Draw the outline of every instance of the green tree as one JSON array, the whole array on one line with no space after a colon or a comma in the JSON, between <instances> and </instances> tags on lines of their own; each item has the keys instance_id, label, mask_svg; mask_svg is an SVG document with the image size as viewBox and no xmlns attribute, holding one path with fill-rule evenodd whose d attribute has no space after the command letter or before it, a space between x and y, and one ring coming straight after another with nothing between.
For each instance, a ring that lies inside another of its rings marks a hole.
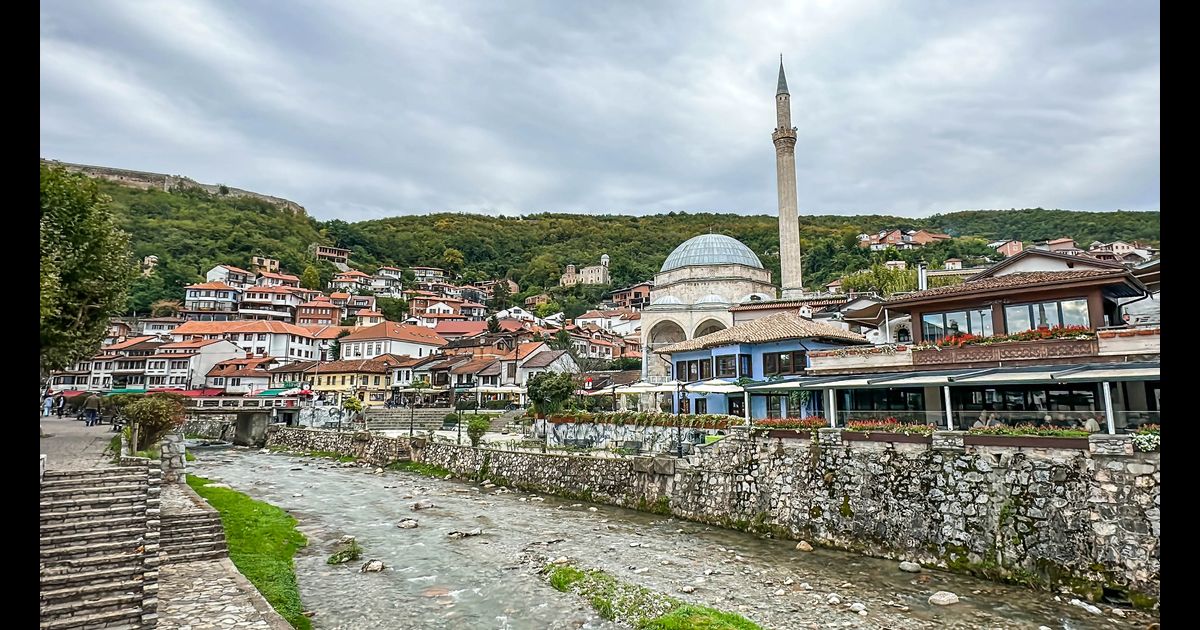
<instances>
[{"instance_id":1,"label":"green tree","mask_svg":"<svg viewBox=\"0 0 1200 630\"><path fill-rule=\"evenodd\" d=\"M447 248L442 255L442 265L448 270L455 273L459 272L463 267L465 260L463 252L454 248Z\"/></svg>"},{"instance_id":2,"label":"green tree","mask_svg":"<svg viewBox=\"0 0 1200 630\"><path fill-rule=\"evenodd\" d=\"M510 292L507 281L502 280L493 286L493 293L492 298L488 301L488 306L492 309L497 311L506 309L513 305Z\"/></svg>"},{"instance_id":3,"label":"green tree","mask_svg":"<svg viewBox=\"0 0 1200 630\"><path fill-rule=\"evenodd\" d=\"M495 314L493 314L487 321L487 331L490 333L497 333L501 332L501 326Z\"/></svg>"},{"instance_id":4,"label":"green tree","mask_svg":"<svg viewBox=\"0 0 1200 630\"><path fill-rule=\"evenodd\" d=\"M531 377L527 383L528 396L537 411L543 414L549 414L559 410L575 391L576 387L574 376L569 373L544 372Z\"/></svg>"},{"instance_id":5,"label":"green tree","mask_svg":"<svg viewBox=\"0 0 1200 630\"><path fill-rule=\"evenodd\" d=\"M487 432L490 427L489 419L483 415L471 415L467 417L467 434L473 447L478 447L483 435Z\"/></svg>"},{"instance_id":6,"label":"green tree","mask_svg":"<svg viewBox=\"0 0 1200 630\"><path fill-rule=\"evenodd\" d=\"M539 304L534 308L534 314L538 317L546 317L564 310L562 306L556 301L552 301Z\"/></svg>"},{"instance_id":7,"label":"green tree","mask_svg":"<svg viewBox=\"0 0 1200 630\"><path fill-rule=\"evenodd\" d=\"M182 308L182 304L177 300L159 300L151 304L151 314L155 317L160 317L177 316Z\"/></svg>"},{"instance_id":8,"label":"green tree","mask_svg":"<svg viewBox=\"0 0 1200 630\"><path fill-rule=\"evenodd\" d=\"M130 285L136 274L136 266L131 256L128 235L118 228L108 207L110 199L101 193L94 181L83 176L43 165L40 174L40 367L43 374L65 367L95 352L103 339L110 317L121 313L125 307Z\"/></svg>"},{"instance_id":9,"label":"green tree","mask_svg":"<svg viewBox=\"0 0 1200 630\"><path fill-rule=\"evenodd\" d=\"M320 273L316 267L312 265L307 265L304 270L301 277L301 286L308 289L319 290L321 287Z\"/></svg>"},{"instance_id":10,"label":"green tree","mask_svg":"<svg viewBox=\"0 0 1200 630\"><path fill-rule=\"evenodd\" d=\"M407 317L408 309L408 304L406 300L399 298L393 298L379 297L376 302L379 310L388 321L401 322Z\"/></svg>"},{"instance_id":11,"label":"green tree","mask_svg":"<svg viewBox=\"0 0 1200 630\"><path fill-rule=\"evenodd\" d=\"M124 406L123 415L136 429L137 443L133 450L141 451L149 448L161 440L163 436L183 424L185 416L184 407L178 395L153 394L146 396L141 396Z\"/></svg>"},{"instance_id":12,"label":"green tree","mask_svg":"<svg viewBox=\"0 0 1200 630\"><path fill-rule=\"evenodd\" d=\"M341 359L341 339L350 334L350 330L341 330L337 335L331 344L330 349L330 353L332 360L336 361Z\"/></svg>"},{"instance_id":13,"label":"green tree","mask_svg":"<svg viewBox=\"0 0 1200 630\"><path fill-rule=\"evenodd\" d=\"M573 347L570 335L565 329L559 329L555 334L553 338L548 342L551 348L555 350L571 350Z\"/></svg>"}]
</instances>

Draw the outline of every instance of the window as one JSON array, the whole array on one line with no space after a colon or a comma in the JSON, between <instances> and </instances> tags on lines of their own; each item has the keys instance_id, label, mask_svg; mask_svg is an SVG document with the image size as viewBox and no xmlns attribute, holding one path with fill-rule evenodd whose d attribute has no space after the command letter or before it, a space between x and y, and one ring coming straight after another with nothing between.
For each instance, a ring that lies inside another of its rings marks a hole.
<instances>
[{"instance_id":1,"label":"window","mask_svg":"<svg viewBox=\"0 0 1200 630\"><path fill-rule=\"evenodd\" d=\"M243 341L249 341L253 340L253 334L249 333L244 333L242 336Z\"/></svg>"},{"instance_id":2,"label":"window","mask_svg":"<svg viewBox=\"0 0 1200 630\"><path fill-rule=\"evenodd\" d=\"M937 313L927 313L922 316L922 332L924 341L936 341L946 337L964 334L971 334L977 336L984 337L993 335L992 314L990 308L965 311L957 311Z\"/></svg>"},{"instance_id":3,"label":"window","mask_svg":"<svg viewBox=\"0 0 1200 630\"><path fill-rule=\"evenodd\" d=\"M697 398L694 402L694 414L707 414L707 398Z\"/></svg>"},{"instance_id":4,"label":"window","mask_svg":"<svg viewBox=\"0 0 1200 630\"><path fill-rule=\"evenodd\" d=\"M724 355L715 358L716 368L716 377L727 377L732 378L737 376L737 372L736 355Z\"/></svg>"},{"instance_id":5,"label":"window","mask_svg":"<svg viewBox=\"0 0 1200 630\"><path fill-rule=\"evenodd\" d=\"M743 354L738 355L738 376L749 378L752 377L751 359L751 355Z\"/></svg>"},{"instance_id":6,"label":"window","mask_svg":"<svg viewBox=\"0 0 1200 630\"><path fill-rule=\"evenodd\" d=\"M764 376L795 374L802 373L806 365L805 357L805 353L801 351L788 351L790 352L768 353L764 353L763 358L763 372Z\"/></svg>"},{"instance_id":7,"label":"window","mask_svg":"<svg viewBox=\"0 0 1200 630\"><path fill-rule=\"evenodd\" d=\"M265 341L267 338L267 334L263 333L259 333L257 339L260 341Z\"/></svg>"},{"instance_id":8,"label":"window","mask_svg":"<svg viewBox=\"0 0 1200 630\"><path fill-rule=\"evenodd\" d=\"M712 378L712 363L711 359L706 359L699 361L699 374L700 380L707 380Z\"/></svg>"},{"instance_id":9,"label":"window","mask_svg":"<svg viewBox=\"0 0 1200 630\"><path fill-rule=\"evenodd\" d=\"M1091 327L1087 301L1084 297L1065 300L1006 306L1005 310L1006 330L1011 334L1038 328L1051 328L1061 326L1082 326Z\"/></svg>"},{"instance_id":10,"label":"window","mask_svg":"<svg viewBox=\"0 0 1200 630\"><path fill-rule=\"evenodd\" d=\"M772 418L777 418L782 416L782 406L783 396L767 396L767 417Z\"/></svg>"},{"instance_id":11,"label":"window","mask_svg":"<svg viewBox=\"0 0 1200 630\"><path fill-rule=\"evenodd\" d=\"M341 375L340 385L345 385L346 383L346 375Z\"/></svg>"},{"instance_id":12,"label":"window","mask_svg":"<svg viewBox=\"0 0 1200 630\"><path fill-rule=\"evenodd\" d=\"M237 386L241 384L241 379L239 378L230 378L228 383L232 386Z\"/></svg>"}]
</instances>

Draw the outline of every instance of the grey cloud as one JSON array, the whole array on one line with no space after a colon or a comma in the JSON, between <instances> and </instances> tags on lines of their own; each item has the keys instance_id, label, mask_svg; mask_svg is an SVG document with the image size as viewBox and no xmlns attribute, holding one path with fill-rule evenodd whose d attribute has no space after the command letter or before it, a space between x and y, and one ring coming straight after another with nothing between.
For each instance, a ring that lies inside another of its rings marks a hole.
<instances>
[{"instance_id":1,"label":"grey cloud","mask_svg":"<svg viewBox=\"0 0 1200 630\"><path fill-rule=\"evenodd\" d=\"M442 210L513 214L540 211L653 213L676 209L771 214L775 209L774 155L770 140L777 55L784 52L799 137L797 163L801 213L892 213L908 215L976 208L1040 206L1082 210L1159 209L1159 12L1156 4L1119 2L1069 3L1022 2L644 3L335 2L255 3L186 0L148 10L143 2L42 2L41 139L43 157L181 174L295 199L320 218L360 219Z\"/></svg>"}]
</instances>

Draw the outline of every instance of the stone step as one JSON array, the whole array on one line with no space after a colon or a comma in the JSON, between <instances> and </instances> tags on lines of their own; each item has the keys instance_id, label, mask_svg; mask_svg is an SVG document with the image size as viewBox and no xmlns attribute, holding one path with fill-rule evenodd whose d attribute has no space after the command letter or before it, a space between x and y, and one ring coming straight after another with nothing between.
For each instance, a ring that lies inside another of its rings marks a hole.
<instances>
[{"instance_id":1,"label":"stone step","mask_svg":"<svg viewBox=\"0 0 1200 630\"><path fill-rule=\"evenodd\" d=\"M68 499L57 499L39 502L39 507L43 514L48 513L63 512L97 506L145 505L146 493L139 494L126 494L107 496L88 497Z\"/></svg>"},{"instance_id":2,"label":"stone step","mask_svg":"<svg viewBox=\"0 0 1200 630\"><path fill-rule=\"evenodd\" d=\"M127 579L133 576L141 576L145 569L139 564L129 564L128 566L90 571L84 571L52 575L42 575L40 582L42 588L53 587L62 587L75 584L88 584L99 581Z\"/></svg>"},{"instance_id":3,"label":"stone step","mask_svg":"<svg viewBox=\"0 0 1200 630\"><path fill-rule=\"evenodd\" d=\"M105 531L127 527L138 527L144 529L146 518L142 515L131 515L111 518L104 518L84 520L73 522L42 523L40 527L41 536L54 535L59 533L80 532L92 532Z\"/></svg>"},{"instance_id":4,"label":"stone step","mask_svg":"<svg viewBox=\"0 0 1200 630\"><path fill-rule=\"evenodd\" d=\"M113 611L79 615L49 620L43 619L40 624L40 630L64 630L76 628L103 628L107 630L117 630L121 628L139 629L143 627L141 615L143 611L140 607L125 607Z\"/></svg>"},{"instance_id":5,"label":"stone step","mask_svg":"<svg viewBox=\"0 0 1200 630\"><path fill-rule=\"evenodd\" d=\"M62 523L85 522L132 515L141 515L145 513L144 505L131 504L129 505L119 505L107 508L87 509L80 509L68 511L43 511L40 516L41 523Z\"/></svg>"},{"instance_id":6,"label":"stone step","mask_svg":"<svg viewBox=\"0 0 1200 630\"><path fill-rule=\"evenodd\" d=\"M174 564L176 563L191 562L201 560L220 559L228 556L227 551L223 549L221 550L211 550L168 554L166 562Z\"/></svg>"},{"instance_id":7,"label":"stone step","mask_svg":"<svg viewBox=\"0 0 1200 630\"><path fill-rule=\"evenodd\" d=\"M184 545L162 545L160 548L162 552L166 553L169 560L183 555L200 552L214 552L227 553L228 549L225 541L216 542L210 541L206 542L191 543Z\"/></svg>"},{"instance_id":8,"label":"stone step","mask_svg":"<svg viewBox=\"0 0 1200 630\"><path fill-rule=\"evenodd\" d=\"M124 469L119 469L126 472L119 475L90 476L86 477L48 477L44 479L41 485L42 490L64 488L90 488L99 484L134 483L145 483L148 477L144 471L140 473L131 473Z\"/></svg>"},{"instance_id":9,"label":"stone step","mask_svg":"<svg viewBox=\"0 0 1200 630\"><path fill-rule=\"evenodd\" d=\"M218 537L200 538L178 540L160 541L159 545L161 550L177 553L182 550L201 547L208 548L227 548L227 540L222 536Z\"/></svg>"},{"instance_id":10,"label":"stone step","mask_svg":"<svg viewBox=\"0 0 1200 630\"><path fill-rule=\"evenodd\" d=\"M80 560L84 558L106 558L110 556L101 552L113 552L126 551L130 553L142 545L140 534L145 532L139 532L139 539L130 541L120 541L89 543L84 545L52 548L48 549L43 547L40 551L40 556L44 561L51 562L66 560Z\"/></svg>"},{"instance_id":11,"label":"stone step","mask_svg":"<svg viewBox=\"0 0 1200 630\"><path fill-rule=\"evenodd\" d=\"M159 538L160 544L176 543L181 542L205 540L225 540L224 530L218 526L218 527L207 529L197 529L186 532L161 532Z\"/></svg>"},{"instance_id":12,"label":"stone step","mask_svg":"<svg viewBox=\"0 0 1200 630\"><path fill-rule=\"evenodd\" d=\"M129 527L121 529L112 529L101 532L87 532L60 534L49 536L41 535L41 544L43 548L64 545L70 546L72 544L82 542L88 542L93 544L97 541L120 541L140 539L146 532L146 527Z\"/></svg>"},{"instance_id":13,"label":"stone step","mask_svg":"<svg viewBox=\"0 0 1200 630\"><path fill-rule=\"evenodd\" d=\"M144 479L142 483L123 483L111 485L104 485L85 488L76 487L42 488L40 495L43 500L52 500L65 497L83 498L87 497L110 496L140 492L144 493L148 487L148 483Z\"/></svg>"},{"instance_id":14,"label":"stone step","mask_svg":"<svg viewBox=\"0 0 1200 630\"><path fill-rule=\"evenodd\" d=\"M140 615L141 609L140 605L143 595L139 592L126 594L101 596L85 596L76 600L57 604L45 605L41 607L42 618L86 615L94 613L114 612L122 610L137 609Z\"/></svg>"},{"instance_id":15,"label":"stone step","mask_svg":"<svg viewBox=\"0 0 1200 630\"><path fill-rule=\"evenodd\" d=\"M143 553L135 547L127 550L115 549L109 549L107 554L82 557L74 557L43 559L41 566L41 573L43 577L68 575L85 571L96 571L129 567L143 567Z\"/></svg>"},{"instance_id":16,"label":"stone step","mask_svg":"<svg viewBox=\"0 0 1200 630\"><path fill-rule=\"evenodd\" d=\"M46 470L43 481L74 479L102 479L110 477L119 477L131 474L139 474L144 476L148 472L149 466L129 466L125 467L115 467L74 470Z\"/></svg>"},{"instance_id":17,"label":"stone step","mask_svg":"<svg viewBox=\"0 0 1200 630\"><path fill-rule=\"evenodd\" d=\"M94 581L85 585L74 585L53 589L41 591L40 598L43 603L60 601L68 599L93 598L103 595L118 595L141 594L144 581L138 575L138 579L127 579Z\"/></svg>"}]
</instances>

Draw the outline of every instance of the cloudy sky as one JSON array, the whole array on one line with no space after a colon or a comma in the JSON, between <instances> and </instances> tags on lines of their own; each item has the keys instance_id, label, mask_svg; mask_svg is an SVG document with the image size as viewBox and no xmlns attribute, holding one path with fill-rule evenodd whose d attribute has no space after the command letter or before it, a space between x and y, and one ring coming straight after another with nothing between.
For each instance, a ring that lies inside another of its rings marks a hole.
<instances>
[{"instance_id":1,"label":"cloudy sky","mask_svg":"<svg viewBox=\"0 0 1200 630\"><path fill-rule=\"evenodd\" d=\"M445 210L513 214L543 211L653 213L673 210L775 213L776 198L772 126L778 55L783 52L798 133L797 166L801 214L889 213L912 216L974 208L1046 207L1079 210L1159 210L1159 10L1156 2L1004 0L991 1L599 2L441 2L385 0L224 1L174 0L170 2L43 0L41 4L41 155L60 160L184 175L293 199L318 218L355 220Z\"/></svg>"}]
</instances>

